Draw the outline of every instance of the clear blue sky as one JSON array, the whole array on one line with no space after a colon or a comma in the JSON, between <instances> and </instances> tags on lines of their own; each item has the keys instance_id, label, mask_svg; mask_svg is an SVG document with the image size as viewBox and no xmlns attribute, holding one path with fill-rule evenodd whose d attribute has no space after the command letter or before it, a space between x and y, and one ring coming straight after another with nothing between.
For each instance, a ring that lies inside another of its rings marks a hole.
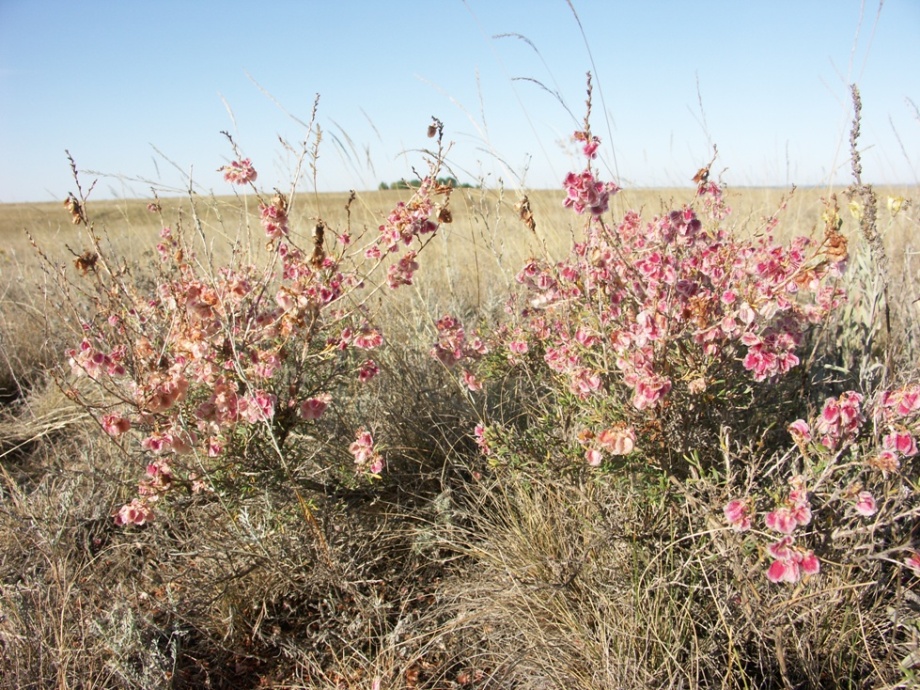
<instances>
[{"instance_id":1,"label":"clear blue sky","mask_svg":"<svg viewBox=\"0 0 920 690\"><path fill-rule=\"evenodd\" d=\"M726 180L734 185L848 184L849 82L861 85L864 107L863 139L865 176L871 182L920 184L920 81L920 0L866 0L573 0L589 47L566 0L318 0L253 2L189 0L0 0L0 202L62 200L72 187L63 150L69 149L82 169L104 172L96 196L145 196L151 179L167 189L186 186L173 163L205 190L226 191L217 169L233 155L219 130L229 130L260 172L259 182L267 188L287 185L291 161L278 142L279 135L297 143L305 133L259 89L256 82L290 113L307 121L315 94L320 94L319 122L326 134L319 156L320 190L368 189L409 174L420 158L410 150L429 145L424 132L432 114L444 120L457 176L536 188L557 186L571 165L573 118L550 92L555 90L577 119L583 116L585 71L596 73L594 129L603 138L602 161L612 178L629 186L686 185L717 143Z\"/></svg>"}]
</instances>

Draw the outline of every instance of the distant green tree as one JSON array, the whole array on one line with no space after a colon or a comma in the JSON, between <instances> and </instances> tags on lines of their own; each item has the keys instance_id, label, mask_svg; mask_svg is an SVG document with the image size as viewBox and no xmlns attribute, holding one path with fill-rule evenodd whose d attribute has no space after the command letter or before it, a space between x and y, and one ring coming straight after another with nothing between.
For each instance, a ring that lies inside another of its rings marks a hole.
<instances>
[{"instance_id":1,"label":"distant green tree","mask_svg":"<svg viewBox=\"0 0 920 690\"><path fill-rule=\"evenodd\" d=\"M391 183L381 182L378 188L380 190L408 190L420 188L421 180L408 180L402 178ZM454 188L473 188L474 185L467 183L460 183L456 177L450 176L436 178L437 184L443 186L451 185Z\"/></svg>"}]
</instances>

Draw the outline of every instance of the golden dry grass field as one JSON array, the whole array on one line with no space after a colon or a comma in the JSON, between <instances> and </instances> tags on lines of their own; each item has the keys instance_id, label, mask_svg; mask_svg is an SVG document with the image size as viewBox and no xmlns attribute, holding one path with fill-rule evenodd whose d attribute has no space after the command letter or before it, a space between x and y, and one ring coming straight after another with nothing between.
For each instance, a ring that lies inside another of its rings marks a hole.
<instances>
[{"instance_id":1,"label":"golden dry grass field","mask_svg":"<svg viewBox=\"0 0 920 690\"><path fill-rule=\"evenodd\" d=\"M431 250L441 267L462 273L464 283L480 281L480 290L504 271L517 272L522 259L538 251L542 242L554 257L567 250L581 220L562 206L563 193L560 189L528 192L537 225L537 241L518 220L515 205L520 198L519 192L457 189L451 198L454 223L444 228ZM80 231L71 225L69 212L58 202L0 204L0 268L3 282L25 280L39 261L25 233L30 233L44 250L66 259L70 251L82 252ZM733 212L727 222L742 234L759 230L763 219L775 213L784 201L788 204L780 216L778 240L798 235L819 237L823 230L823 200L836 191L847 228L855 233L856 225L848 212L844 190L770 188L728 188L726 194ZM178 218L190 227L197 219L209 240L232 242L242 227L258 228L258 202L254 198L232 197L162 198L162 218L171 225ZM87 204L94 224L128 258L153 249L163 221L145 208L150 200L104 200ZM307 236L319 217L334 231L345 228L348 193L303 194L295 198L291 227ZM620 217L625 210L639 210L647 216L686 204L694 197L694 189L626 189L611 200L612 218ZM898 256L912 243L910 216L917 214L915 207L893 219L885 204L888 197L912 198L918 190L906 187L878 187L879 225L888 251ZM410 191L360 192L351 206L351 223L353 235L363 229L375 229L397 201L409 198Z\"/></svg>"}]
</instances>

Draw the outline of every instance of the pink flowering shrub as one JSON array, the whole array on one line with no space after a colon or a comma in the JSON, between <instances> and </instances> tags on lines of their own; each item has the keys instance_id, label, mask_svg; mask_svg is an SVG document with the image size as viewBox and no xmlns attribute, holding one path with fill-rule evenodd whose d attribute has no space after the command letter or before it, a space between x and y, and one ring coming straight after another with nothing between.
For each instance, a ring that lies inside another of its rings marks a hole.
<instances>
[{"instance_id":1,"label":"pink flowering shrub","mask_svg":"<svg viewBox=\"0 0 920 690\"><path fill-rule=\"evenodd\" d=\"M718 184L701 181L695 203L646 219L631 210L618 219L607 217L610 197L618 192L617 185L601 181L592 165L599 141L586 125L574 138L585 143L586 169L566 176L564 206L585 217L583 235L561 261L529 260L516 277L521 289L507 303L508 322L483 335L467 338L464 327L452 316L441 318L432 355L448 366L457 365L466 386L516 379L530 387L519 392L522 405L534 410L526 429L495 428L492 439L506 438L511 455L527 455L513 443L530 437L539 448L554 447L571 460L594 466L627 458L636 451L647 462L680 474L683 454L716 443L720 427L735 420L740 409L751 410L748 433L755 435L758 423L771 424L769 409L780 403L775 391L799 364L807 332L830 316L845 298L837 282L846 264L845 241L831 224L822 243L801 236L784 245L772 240L778 217L770 218L752 239L742 239L723 223L730 213ZM613 429L620 429L619 443L604 442Z\"/></svg>"},{"instance_id":2,"label":"pink flowering shrub","mask_svg":"<svg viewBox=\"0 0 920 690\"><path fill-rule=\"evenodd\" d=\"M161 262L149 291L126 283L109 256L97 261L91 276L96 292L92 311L84 321L82 341L67 352L70 376L89 380L92 386L68 386L69 393L97 418L103 430L146 470L134 499L114 513L117 524L143 525L154 519L154 508L173 492L197 493L229 486L260 467L273 467L287 474L294 438L308 434L322 439L332 428L323 426L329 408L342 404L341 396L353 386L368 386L380 371L371 354L384 343L384 335L352 297L361 293L368 278L377 275L393 289L411 284L419 252L438 228L437 214L447 206L450 190L434 183L441 161L436 156L411 201L399 203L374 236L355 243L348 230L327 234L324 221L317 222L308 246L303 246L291 222L287 198L279 192L269 200L259 196L260 222L267 242L263 261L248 264L237 259L209 270L197 255L198 247L179 229L163 228L157 251ZM356 471L375 476L384 470L384 459L370 432L362 429L350 447L333 436L325 443L352 455ZM255 186L257 172L247 158L221 168L228 183ZM447 197L441 206L434 205L434 193ZM390 254L407 251L388 266Z\"/></svg>"},{"instance_id":3,"label":"pink flowering shrub","mask_svg":"<svg viewBox=\"0 0 920 690\"><path fill-rule=\"evenodd\" d=\"M630 210L618 219L606 217L618 186L600 181L592 165L599 141L586 125L574 138L585 143L586 169L566 176L564 206L585 217L583 233L563 260L530 259L516 276L520 289L506 304L507 321L473 334L450 314L439 319L432 356L453 371L480 406L482 420L473 433L480 452L491 466L539 465L554 471L595 468L639 470L657 482L666 477L680 481L719 474L728 437L741 446L761 445L759 460L778 457L779 469L750 479L744 489L722 504L722 520L748 544L770 582L793 584L821 573L823 553L842 563L855 535L875 521L911 514L913 487L896 475L904 458L915 455L919 399L914 387L885 392L869 402L855 390L828 398L810 420L793 418L808 407L797 376L811 330L833 319L845 298L841 283L848 256L837 209L829 204L823 241L798 236L783 245L772 238L780 216L771 217L747 240L725 225L730 215L721 187L701 171L695 202L647 219ZM728 474L721 479L721 491L735 490Z\"/></svg>"}]
</instances>

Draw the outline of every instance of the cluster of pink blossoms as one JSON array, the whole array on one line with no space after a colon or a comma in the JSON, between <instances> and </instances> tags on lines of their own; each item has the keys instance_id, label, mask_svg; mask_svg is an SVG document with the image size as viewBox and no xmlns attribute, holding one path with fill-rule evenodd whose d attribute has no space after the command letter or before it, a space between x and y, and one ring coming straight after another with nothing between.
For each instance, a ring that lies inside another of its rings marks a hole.
<instances>
[{"instance_id":1,"label":"cluster of pink blossoms","mask_svg":"<svg viewBox=\"0 0 920 690\"><path fill-rule=\"evenodd\" d=\"M257 178L257 173L251 163L250 159L245 159L232 161L229 165L221 167L218 171L223 172L224 179L228 182L239 185L248 184L254 182Z\"/></svg>"},{"instance_id":2,"label":"cluster of pink blossoms","mask_svg":"<svg viewBox=\"0 0 920 690\"><path fill-rule=\"evenodd\" d=\"M820 562L811 550L805 551L792 546L792 537L787 536L768 546L767 552L774 559L767 572L767 577L771 582L778 583L784 582L792 584L798 582L802 575L813 575L818 573L820 569Z\"/></svg>"},{"instance_id":3,"label":"cluster of pink blossoms","mask_svg":"<svg viewBox=\"0 0 920 690\"><path fill-rule=\"evenodd\" d=\"M590 161L597 157L597 152L601 142L599 138L591 134L586 125L585 130L575 131L574 136L575 141L583 143L582 152L588 161L588 165L585 170L580 173L569 172L562 183L566 192L565 207L571 208L580 215L586 211L593 216L599 216L609 210L609 198L621 190L613 182L602 182L596 179L590 165Z\"/></svg>"},{"instance_id":4,"label":"cluster of pink blossoms","mask_svg":"<svg viewBox=\"0 0 920 690\"><path fill-rule=\"evenodd\" d=\"M286 203L281 195L277 196L271 205L260 205L260 220L266 235L270 241L278 240L288 235L289 231L288 222L288 218L286 210Z\"/></svg>"},{"instance_id":5,"label":"cluster of pink blossoms","mask_svg":"<svg viewBox=\"0 0 920 690\"><path fill-rule=\"evenodd\" d=\"M399 202L383 224L379 226L379 235L376 242L365 250L365 257L374 260L381 259L385 254L397 252L401 246L407 246L438 230L439 224L431 217L438 210L431 196L437 189L436 180L432 175L423 179L413 199L408 202ZM414 273L419 269L416 250L410 250L394 264L389 267L387 275L388 286L393 289L406 285L411 285ZM437 216L450 223L450 215L445 206Z\"/></svg>"},{"instance_id":6,"label":"cluster of pink blossoms","mask_svg":"<svg viewBox=\"0 0 920 690\"><path fill-rule=\"evenodd\" d=\"M612 182L603 183L598 181L589 169L577 174L572 172L567 175L563 182L566 192L566 198L563 206L572 208L578 215L588 212L594 216L598 216L608 211L609 207L609 198L621 190Z\"/></svg>"},{"instance_id":7,"label":"cluster of pink blossoms","mask_svg":"<svg viewBox=\"0 0 920 690\"><path fill-rule=\"evenodd\" d=\"M864 460L859 473L874 469L886 475L899 469L901 459L911 457L919 453L915 437L920 419L920 386L912 385L881 393L874 407L874 419L888 428L881 431L881 447L873 450L871 445L862 449ZM803 477L797 476L790 481L791 488L781 504L765 514L764 523L766 527L785 536L767 547L767 553L774 559L766 573L772 582L797 582L803 574L816 574L820 568L819 560L812 552L793 546L794 534L812 521L812 504ZM846 391L840 395L827 399L812 425L800 418L789 424L788 431L804 456L816 454L832 457L857 446L867 417L862 408L864 397L855 391ZM850 506L852 513L864 519L878 514L879 506L873 493L865 489L862 481L852 477L843 489L831 492L829 499ZM753 500L736 498L725 505L723 511L727 522L738 532L751 529L754 512ZM913 551L903 562L920 575L920 560Z\"/></svg>"},{"instance_id":8,"label":"cluster of pink blossoms","mask_svg":"<svg viewBox=\"0 0 920 690\"><path fill-rule=\"evenodd\" d=\"M736 531L741 532L749 530L752 525L752 511L751 504L747 501L736 499L726 504L723 510L726 520Z\"/></svg>"},{"instance_id":9,"label":"cluster of pink blossoms","mask_svg":"<svg viewBox=\"0 0 920 690\"><path fill-rule=\"evenodd\" d=\"M636 436L633 427L621 426L606 428L596 434L588 430L583 431L579 436L580 443L587 448L585 452L585 459L590 466L601 466L606 453L613 456L627 456L635 450Z\"/></svg>"},{"instance_id":10,"label":"cluster of pink blossoms","mask_svg":"<svg viewBox=\"0 0 920 690\"><path fill-rule=\"evenodd\" d=\"M355 441L350 444L349 451L354 458L354 463L360 467L366 467L369 472L373 474L378 474L383 470L384 464L382 455L376 451L372 434L364 429L360 429L357 433Z\"/></svg>"},{"instance_id":11,"label":"cluster of pink blossoms","mask_svg":"<svg viewBox=\"0 0 920 690\"><path fill-rule=\"evenodd\" d=\"M487 456L492 455L493 451L488 439L486 438L487 432L485 425L479 423L474 428L474 439L482 455Z\"/></svg>"},{"instance_id":12,"label":"cluster of pink blossoms","mask_svg":"<svg viewBox=\"0 0 920 690\"><path fill-rule=\"evenodd\" d=\"M435 323L439 338L428 354L448 367L452 367L459 362L464 361L468 363L478 360L489 352L488 348L482 338L478 336L467 339L465 331L459 321L450 315L445 315ZM482 390L482 383L469 368L463 368L460 375L460 381L469 391L474 392Z\"/></svg>"},{"instance_id":13,"label":"cluster of pink blossoms","mask_svg":"<svg viewBox=\"0 0 920 690\"><path fill-rule=\"evenodd\" d=\"M856 437L865 419L861 409L863 399L862 395L853 391L846 391L837 398L828 398L815 425L815 431L820 438L821 444L832 450L849 445Z\"/></svg>"},{"instance_id":14,"label":"cluster of pink blossoms","mask_svg":"<svg viewBox=\"0 0 920 690\"><path fill-rule=\"evenodd\" d=\"M767 527L786 535L792 535L797 527L807 525L811 522L812 514L808 494L804 487L804 478L796 477L789 481L792 487L783 505L767 513L764 520Z\"/></svg>"},{"instance_id":15,"label":"cluster of pink blossoms","mask_svg":"<svg viewBox=\"0 0 920 690\"><path fill-rule=\"evenodd\" d=\"M129 525L142 526L149 522L153 519L153 510L145 501L135 498L120 508L114 515L115 524L120 526Z\"/></svg>"},{"instance_id":16,"label":"cluster of pink blossoms","mask_svg":"<svg viewBox=\"0 0 920 690\"><path fill-rule=\"evenodd\" d=\"M410 250L395 263L388 268L387 277L387 283L390 288L394 289L400 286L407 285L412 285L414 273L419 269L419 263L415 260L417 255L415 251Z\"/></svg>"},{"instance_id":17,"label":"cluster of pink blossoms","mask_svg":"<svg viewBox=\"0 0 920 690\"><path fill-rule=\"evenodd\" d=\"M582 149L583 154L590 160L597 158L597 153L600 143L600 139L596 136L591 136L586 132L576 132L575 136L576 140L581 140L585 142Z\"/></svg>"},{"instance_id":18,"label":"cluster of pink blossoms","mask_svg":"<svg viewBox=\"0 0 920 690\"><path fill-rule=\"evenodd\" d=\"M828 398L823 405L822 410L814 425L821 446L830 451L839 452L853 444L856 439L865 420L862 408L863 396L855 391L846 391L836 398ZM885 450L868 462L871 466L888 471L895 471L899 465L895 448L900 440L902 444L902 454L906 456L917 452L912 437L908 432L897 432L884 437ZM852 499L855 510L858 514L867 517L877 513L877 505L874 497L870 492L859 490L858 485L844 494ZM799 419L789 424L788 431L799 446L810 443L813 439L812 429L805 420Z\"/></svg>"},{"instance_id":19,"label":"cluster of pink blossoms","mask_svg":"<svg viewBox=\"0 0 920 690\"><path fill-rule=\"evenodd\" d=\"M173 471L166 461L159 459L147 465L145 478L139 482L138 489L139 496L120 508L113 516L116 524L120 526L127 525L141 526L153 520L154 516L152 505L170 488L173 482Z\"/></svg>"},{"instance_id":20,"label":"cluster of pink blossoms","mask_svg":"<svg viewBox=\"0 0 920 690\"><path fill-rule=\"evenodd\" d=\"M900 468L900 459L914 457L919 453L915 435L920 432L920 385L914 384L883 392L875 411L877 420L887 426L888 433L883 436L882 442L883 448L869 459L868 463L884 473L895 472ZM920 578L920 554L915 550L910 550L902 562L916 577Z\"/></svg>"},{"instance_id":21,"label":"cluster of pink blossoms","mask_svg":"<svg viewBox=\"0 0 920 690\"><path fill-rule=\"evenodd\" d=\"M325 412L331 400L331 396L327 393L306 399L300 404L299 413L302 419L307 420L318 420Z\"/></svg>"},{"instance_id":22,"label":"cluster of pink blossoms","mask_svg":"<svg viewBox=\"0 0 920 690\"><path fill-rule=\"evenodd\" d=\"M434 203L430 196L431 188L435 183L431 177L427 177L422 182L415 199L409 203L398 202L395 208L388 216L384 224L379 226L384 252L396 252L401 244L407 246L419 237L435 232L438 228L438 224L430 218L434 211Z\"/></svg>"},{"instance_id":23,"label":"cluster of pink blossoms","mask_svg":"<svg viewBox=\"0 0 920 690\"><path fill-rule=\"evenodd\" d=\"M362 383L367 383L379 374L379 367L373 360L369 359L362 363L358 370L357 379Z\"/></svg>"},{"instance_id":24,"label":"cluster of pink blossoms","mask_svg":"<svg viewBox=\"0 0 920 690\"><path fill-rule=\"evenodd\" d=\"M113 377L120 377L125 376L126 372L123 362L125 355L125 348L117 345L108 352L101 351L94 347L89 340L84 339L78 349L70 349L66 352L72 372L77 376L87 376L92 379L97 379L103 374Z\"/></svg>"},{"instance_id":25,"label":"cluster of pink blossoms","mask_svg":"<svg viewBox=\"0 0 920 690\"><path fill-rule=\"evenodd\" d=\"M907 417L920 411L920 385L912 385L889 391L885 391L881 398L878 408L881 417L887 420L894 420Z\"/></svg>"},{"instance_id":26,"label":"cluster of pink blossoms","mask_svg":"<svg viewBox=\"0 0 920 690\"><path fill-rule=\"evenodd\" d=\"M914 385L884 392L876 409L877 421L885 426L888 432L883 437L883 448L869 461L871 465L887 473L897 471L900 467L900 459L917 455L918 447L911 422L915 421L920 410L920 385Z\"/></svg>"},{"instance_id":27,"label":"cluster of pink blossoms","mask_svg":"<svg viewBox=\"0 0 920 690\"><path fill-rule=\"evenodd\" d=\"M438 334L438 340L431 350L430 355L445 365L449 367L463 360L475 360L486 354L488 349L484 341L478 336L468 339L461 323L456 318L446 315L437 321L436 326Z\"/></svg>"},{"instance_id":28,"label":"cluster of pink blossoms","mask_svg":"<svg viewBox=\"0 0 920 690\"><path fill-rule=\"evenodd\" d=\"M130 430L131 426L130 420L116 413L110 413L103 416L100 421L103 428L109 435L116 438L126 433Z\"/></svg>"},{"instance_id":29,"label":"cluster of pink blossoms","mask_svg":"<svg viewBox=\"0 0 920 690\"><path fill-rule=\"evenodd\" d=\"M764 520L766 527L785 536L767 546L767 552L773 560L767 571L767 578L772 582L797 583L803 574L811 575L819 573L821 563L812 551L795 546L793 534L798 527L808 525L812 518L810 502L802 477L794 477L790 482L791 488L783 504L766 514ZM751 529L753 513L751 502L743 500L732 500L724 508L724 514L727 521L736 531L743 532Z\"/></svg>"}]
</instances>

